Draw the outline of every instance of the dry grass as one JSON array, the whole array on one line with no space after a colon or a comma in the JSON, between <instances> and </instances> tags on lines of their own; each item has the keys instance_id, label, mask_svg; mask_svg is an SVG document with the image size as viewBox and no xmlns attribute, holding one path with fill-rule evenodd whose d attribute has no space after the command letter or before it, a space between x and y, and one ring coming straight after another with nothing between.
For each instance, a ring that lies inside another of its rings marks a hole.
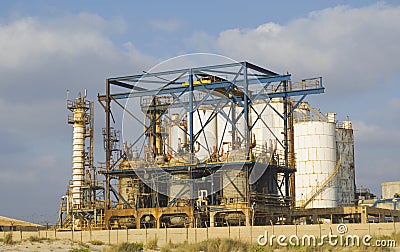
<instances>
[{"instance_id":1,"label":"dry grass","mask_svg":"<svg viewBox=\"0 0 400 252\"><path fill-rule=\"evenodd\" d=\"M31 242L37 242L42 243L44 241L48 241L52 240L48 238L33 236L31 236L27 239Z\"/></svg>"},{"instance_id":2,"label":"dry grass","mask_svg":"<svg viewBox=\"0 0 400 252\"><path fill-rule=\"evenodd\" d=\"M199 242L200 243L190 244L186 243L175 245L171 243L161 249L161 251L166 252L196 252L200 251L209 252L223 252L227 251L232 252L242 252L253 251L249 244L238 241L231 239L210 239L210 240Z\"/></svg>"},{"instance_id":3,"label":"dry grass","mask_svg":"<svg viewBox=\"0 0 400 252\"><path fill-rule=\"evenodd\" d=\"M93 240L88 242L91 244L94 245L102 245L106 244L102 241L98 240Z\"/></svg>"},{"instance_id":4,"label":"dry grass","mask_svg":"<svg viewBox=\"0 0 400 252\"><path fill-rule=\"evenodd\" d=\"M144 247L147 249L151 249L153 250L157 248L158 240L159 239L155 238L153 239L149 239L147 243L146 243Z\"/></svg>"},{"instance_id":5,"label":"dry grass","mask_svg":"<svg viewBox=\"0 0 400 252\"><path fill-rule=\"evenodd\" d=\"M109 247L103 250L103 252L138 252L143 251L143 245L144 244L135 242L131 243L126 242L121 244L112 246L113 247Z\"/></svg>"},{"instance_id":6,"label":"dry grass","mask_svg":"<svg viewBox=\"0 0 400 252\"><path fill-rule=\"evenodd\" d=\"M3 242L5 245L9 245L13 244L13 238L12 233L7 233L4 238Z\"/></svg>"}]
</instances>

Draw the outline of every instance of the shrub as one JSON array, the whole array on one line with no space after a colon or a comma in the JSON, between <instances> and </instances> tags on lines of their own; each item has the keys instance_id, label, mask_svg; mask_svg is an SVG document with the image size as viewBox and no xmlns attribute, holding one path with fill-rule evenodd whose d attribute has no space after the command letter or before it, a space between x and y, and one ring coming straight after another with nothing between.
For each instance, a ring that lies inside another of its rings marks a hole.
<instances>
[{"instance_id":1,"label":"shrub","mask_svg":"<svg viewBox=\"0 0 400 252\"><path fill-rule=\"evenodd\" d=\"M223 252L227 251L234 252L240 252L253 251L254 248L249 244L231 239L222 239L216 238L218 239L212 239L193 244L189 244L185 243L184 244L174 245L173 248L169 245L163 248L162 251L169 252L169 251L182 252L196 252L200 251L215 252ZM255 251L259 252L264 251L262 247Z\"/></svg>"},{"instance_id":2,"label":"shrub","mask_svg":"<svg viewBox=\"0 0 400 252\"><path fill-rule=\"evenodd\" d=\"M68 252L89 252L89 249L87 248L76 248L68 250Z\"/></svg>"},{"instance_id":3,"label":"shrub","mask_svg":"<svg viewBox=\"0 0 400 252\"><path fill-rule=\"evenodd\" d=\"M104 242L99 240L95 240L88 242L91 243L93 245L104 245Z\"/></svg>"},{"instance_id":4,"label":"shrub","mask_svg":"<svg viewBox=\"0 0 400 252\"><path fill-rule=\"evenodd\" d=\"M126 242L117 246L116 251L119 252L139 252L143 250L143 244L141 243L135 243L137 242L131 243Z\"/></svg>"},{"instance_id":5,"label":"shrub","mask_svg":"<svg viewBox=\"0 0 400 252\"><path fill-rule=\"evenodd\" d=\"M7 233L5 236L4 240L3 241L4 244L8 245L13 244L13 240L12 233Z\"/></svg>"},{"instance_id":6,"label":"shrub","mask_svg":"<svg viewBox=\"0 0 400 252\"><path fill-rule=\"evenodd\" d=\"M145 248L150 249L156 249L157 247L158 240L159 239L156 238L152 239L148 240L148 241L145 246Z\"/></svg>"},{"instance_id":7,"label":"shrub","mask_svg":"<svg viewBox=\"0 0 400 252\"><path fill-rule=\"evenodd\" d=\"M31 242L43 242L41 241L46 239L44 238L40 238L36 236L31 236L27 239Z\"/></svg>"}]
</instances>

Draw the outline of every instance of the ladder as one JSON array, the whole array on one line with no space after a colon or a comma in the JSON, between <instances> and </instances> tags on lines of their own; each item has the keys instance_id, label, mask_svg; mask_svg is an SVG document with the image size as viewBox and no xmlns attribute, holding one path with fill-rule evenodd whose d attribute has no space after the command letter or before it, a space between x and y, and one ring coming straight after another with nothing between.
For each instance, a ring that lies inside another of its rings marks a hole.
<instances>
[{"instance_id":1,"label":"ladder","mask_svg":"<svg viewBox=\"0 0 400 252\"><path fill-rule=\"evenodd\" d=\"M317 188L315 192L311 191L311 196L307 197L306 199L307 199L301 206L301 208L304 208L320 194L332 180L336 175L338 172L340 168L341 162L341 156L339 156L339 160L338 160L334 170L323 182L320 187Z\"/></svg>"}]
</instances>

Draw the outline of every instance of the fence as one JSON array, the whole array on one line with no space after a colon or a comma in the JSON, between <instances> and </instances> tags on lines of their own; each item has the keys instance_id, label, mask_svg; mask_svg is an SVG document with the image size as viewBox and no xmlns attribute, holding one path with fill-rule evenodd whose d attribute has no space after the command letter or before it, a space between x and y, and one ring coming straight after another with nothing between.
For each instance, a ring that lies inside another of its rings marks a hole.
<instances>
[{"instance_id":1,"label":"fence","mask_svg":"<svg viewBox=\"0 0 400 252\"><path fill-rule=\"evenodd\" d=\"M256 243L259 236L264 234L266 230L268 234L277 236L284 235L288 237L291 235L301 236L306 235L312 235L319 237L331 233L335 235L339 235L337 228L338 224L320 224L318 225L276 225L272 226L234 227L191 228L171 228L149 229L124 229L114 230L70 231L42 230L34 231L12 231L14 241L25 240L32 236L35 237L51 239L61 239L72 240L78 242L87 242L97 240L110 244L116 244L126 242L139 242L146 243L151 240L157 239L159 247L171 242L175 244L185 242L194 243L213 238L230 238L246 242ZM391 223L346 224L348 234L362 236L367 234L373 236L390 235L400 231L400 224L393 222ZM11 232L3 231L3 239L6 234Z\"/></svg>"}]
</instances>

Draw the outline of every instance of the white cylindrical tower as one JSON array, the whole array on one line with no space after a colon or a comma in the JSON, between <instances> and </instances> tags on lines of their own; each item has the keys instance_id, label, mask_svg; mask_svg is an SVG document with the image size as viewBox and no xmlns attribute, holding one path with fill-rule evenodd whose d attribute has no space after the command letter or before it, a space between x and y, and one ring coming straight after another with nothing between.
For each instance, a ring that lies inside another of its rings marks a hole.
<instances>
[{"instance_id":1,"label":"white cylindrical tower","mask_svg":"<svg viewBox=\"0 0 400 252\"><path fill-rule=\"evenodd\" d=\"M84 178L84 142L85 136L84 138L85 130L85 112L83 108L76 108L74 111L73 137L73 167L71 191L72 191L72 204L75 206L80 206L82 197L81 192L81 188L83 184Z\"/></svg>"},{"instance_id":2,"label":"white cylindrical tower","mask_svg":"<svg viewBox=\"0 0 400 252\"><path fill-rule=\"evenodd\" d=\"M297 171L295 176L296 198L296 206L308 208L328 208L338 206L338 190L336 180L336 176L330 176L334 173L337 161L336 154L336 126L334 122L316 121L303 121L294 124L294 146L296 153L296 165Z\"/></svg>"},{"instance_id":3,"label":"white cylindrical tower","mask_svg":"<svg viewBox=\"0 0 400 252\"><path fill-rule=\"evenodd\" d=\"M89 102L85 100L85 96L80 96L74 100L67 101L67 108L72 111L73 115L68 117L68 123L73 124L73 137L72 160L72 182L70 186L70 196L72 200L71 204L73 208L78 208L82 207L82 203L83 195L82 188L84 184L85 174L85 140L88 136L86 130L86 126L89 122L89 116L87 111L89 110Z\"/></svg>"}]
</instances>

